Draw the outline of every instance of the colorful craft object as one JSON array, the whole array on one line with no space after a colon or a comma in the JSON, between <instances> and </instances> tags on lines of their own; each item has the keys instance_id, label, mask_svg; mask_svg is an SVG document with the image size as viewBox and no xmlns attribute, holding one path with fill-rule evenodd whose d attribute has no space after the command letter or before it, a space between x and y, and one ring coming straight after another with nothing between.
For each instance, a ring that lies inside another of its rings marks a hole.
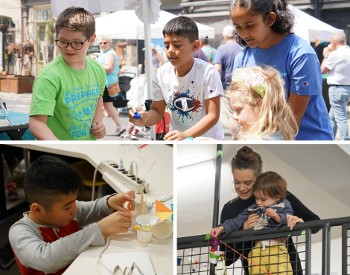
<instances>
[{"instance_id":1,"label":"colorful craft object","mask_svg":"<svg viewBox=\"0 0 350 275\"><path fill-rule=\"evenodd\" d=\"M155 202L155 209L156 215L160 221L162 221L166 220L171 217L171 216L173 213L173 211L161 202L157 200Z\"/></svg>"},{"instance_id":2,"label":"colorful craft object","mask_svg":"<svg viewBox=\"0 0 350 275\"><path fill-rule=\"evenodd\" d=\"M217 264L218 260L220 257L220 251L212 251L211 249L209 256L209 260L211 264Z\"/></svg>"},{"instance_id":3,"label":"colorful craft object","mask_svg":"<svg viewBox=\"0 0 350 275\"><path fill-rule=\"evenodd\" d=\"M158 222L158 218L156 216L149 214L145 214L147 215L140 215L136 217L136 223L137 223L134 227L135 230L140 230L146 232L151 232L154 230L155 226Z\"/></svg>"},{"instance_id":4,"label":"colorful craft object","mask_svg":"<svg viewBox=\"0 0 350 275\"><path fill-rule=\"evenodd\" d=\"M157 200L155 202L155 215L154 215L149 214L144 216L148 216L147 221L143 224L138 223L138 224L134 226L135 231L136 230L141 230L146 232L150 232L154 230L155 226L159 223L170 218L173 213L173 211L161 202Z\"/></svg>"},{"instance_id":5,"label":"colorful craft object","mask_svg":"<svg viewBox=\"0 0 350 275\"><path fill-rule=\"evenodd\" d=\"M136 230L141 230L145 232L151 232L153 231L155 226L153 225L135 225L134 228Z\"/></svg>"}]
</instances>

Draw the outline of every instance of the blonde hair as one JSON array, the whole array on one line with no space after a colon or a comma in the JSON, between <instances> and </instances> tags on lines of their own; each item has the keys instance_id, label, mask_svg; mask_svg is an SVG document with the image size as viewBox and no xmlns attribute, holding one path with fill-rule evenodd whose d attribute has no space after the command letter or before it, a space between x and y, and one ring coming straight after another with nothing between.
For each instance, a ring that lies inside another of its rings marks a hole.
<instances>
[{"instance_id":1,"label":"blonde hair","mask_svg":"<svg viewBox=\"0 0 350 275\"><path fill-rule=\"evenodd\" d=\"M256 66L249 68L241 68L236 70L233 75L230 89L232 93L239 93L239 97L242 102L260 108L257 114L258 120L252 123L248 131L241 136L243 137L252 135L255 136L259 136L263 139L278 131L280 132L284 140L293 140L297 133L298 127L291 109L287 102L285 97L284 82L278 71L271 67L263 67Z\"/></svg>"},{"instance_id":2,"label":"blonde hair","mask_svg":"<svg viewBox=\"0 0 350 275\"><path fill-rule=\"evenodd\" d=\"M99 39L99 41L102 41L103 40L109 43L110 43L111 47L112 45L112 39L108 36L101 36Z\"/></svg>"}]
</instances>

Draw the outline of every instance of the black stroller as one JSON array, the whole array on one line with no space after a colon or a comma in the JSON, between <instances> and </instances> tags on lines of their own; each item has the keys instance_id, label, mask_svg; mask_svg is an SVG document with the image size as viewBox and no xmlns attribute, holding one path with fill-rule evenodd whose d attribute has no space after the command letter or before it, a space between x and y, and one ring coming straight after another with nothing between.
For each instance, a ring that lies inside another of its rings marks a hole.
<instances>
[{"instance_id":1,"label":"black stroller","mask_svg":"<svg viewBox=\"0 0 350 275\"><path fill-rule=\"evenodd\" d=\"M135 73L127 72L123 73L125 74L119 76L119 85L121 90L118 94L113 101L113 106L116 108L122 108L127 107L128 100L127 99L126 93L130 90L131 86L130 84L131 80L137 75Z\"/></svg>"}]
</instances>

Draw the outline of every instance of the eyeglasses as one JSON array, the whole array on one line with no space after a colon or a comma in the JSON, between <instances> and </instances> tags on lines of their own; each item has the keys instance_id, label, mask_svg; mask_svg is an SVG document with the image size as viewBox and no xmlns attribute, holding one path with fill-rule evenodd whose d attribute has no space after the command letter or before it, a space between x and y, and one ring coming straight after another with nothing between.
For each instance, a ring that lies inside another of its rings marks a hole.
<instances>
[{"instance_id":1,"label":"eyeglasses","mask_svg":"<svg viewBox=\"0 0 350 275\"><path fill-rule=\"evenodd\" d=\"M99 45L105 45L109 42L100 42Z\"/></svg>"},{"instance_id":2,"label":"eyeglasses","mask_svg":"<svg viewBox=\"0 0 350 275\"><path fill-rule=\"evenodd\" d=\"M71 47L75 50L79 50L83 47L84 43L90 38L87 38L86 40L82 42L80 41L76 41L70 42L59 40L55 40L56 45L60 48L68 48L69 45L71 45Z\"/></svg>"}]
</instances>

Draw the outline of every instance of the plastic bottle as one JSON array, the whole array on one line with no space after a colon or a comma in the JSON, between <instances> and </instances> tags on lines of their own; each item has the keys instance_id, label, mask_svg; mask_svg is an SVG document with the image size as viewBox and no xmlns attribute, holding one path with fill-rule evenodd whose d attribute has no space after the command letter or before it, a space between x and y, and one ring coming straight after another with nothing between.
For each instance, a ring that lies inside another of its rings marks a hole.
<instances>
[{"instance_id":1,"label":"plastic bottle","mask_svg":"<svg viewBox=\"0 0 350 275\"><path fill-rule=\"evenodd\" d=\"M133 118L136 118L134 119L139 120L141 118L141 114L140 113L136 111L134 114Z\"/></svg>"}]
</instances>

